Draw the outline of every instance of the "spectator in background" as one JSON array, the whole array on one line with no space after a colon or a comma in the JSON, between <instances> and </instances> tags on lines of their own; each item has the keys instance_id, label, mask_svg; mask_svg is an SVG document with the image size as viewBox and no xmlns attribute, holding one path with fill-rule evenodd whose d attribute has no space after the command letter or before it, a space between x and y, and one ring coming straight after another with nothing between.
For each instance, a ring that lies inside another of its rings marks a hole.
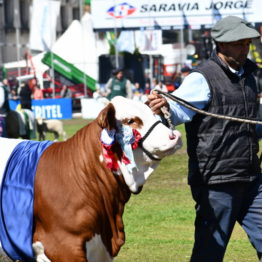
<instances>
[{"instance_id":1,"label":"spectator in background","mask_svg":"<svg viewBox=\"0 0 262 262\"><path fill-rule=\"evenodd\" d=\"M151 91L150 82L146 82L145 84L145 88L144 93L145 95L149 95Z\"/></svg>"},{"instance_id":2,"label":"spectator in background","mask_svg":"<svg viewBox=\"0 0 262 262\"><path fill-rule=\"evenodd\" d=\"M192 70L190 67L186 66L182 67L180 71L175 78L174 83L175 90L176 88L177 90L182 83L184 79L187 75L189 75Z\"/></svg>"},{"instance_id":3,"label":"spectator in background","mask_svg":"<svg viewBox=\"0 0 262 262\"><path fill-rule=\"evenodd\" d=\"M4 83L0 84L0 137L6 137L6 129L5 118L8 111L10 110L9 105L8 99L9 95L9 90L6 81L8 80L4 81L2 82Z\"/></svg>"},{"instance_id":4,"label":"spectator in background","mask_svg":"<svg viewBox=\"0 0 262 262\"><path fill-rule=\"evenodd\" d=\"M28 83L21 83L21 85L18 93L20 98L21 108L22 109L17 111L19 112L21 117L24 118L23 120L25 123L28 122L28 131L26 127L26 135L31 139L36 138L36 125L35 118L34 114L32 110L32 101L33 93ZM20 134L24 132L21 131L23 130L21 125L20 128ZM24 112L25 113L27 117L24 116ZM28 120L27 118L28 116Z\"/></svg>"},{"instance_id":5,"label":"spectator in background","mask_svg":"<svg viewBox=\"0 0 262 262\"><path fill-rule=\"evenodd\" d=\"M15 96L18 96L18 88L19 84L16 78L9 78L8 83L9 83L10 93Z\"/></svg>"},{"instance_id":6,"label":"spectator in background","mask_svg":"<svg viewBox=\"0 0 262 262\"><path fill-rule=\"evenodd\" d=\"M183 81L186 76L189 75L192 70L190 67L186 66L184 66L183 68L182 66L181 73L181 80Z\"/></svg>"},{"instance_id":7,"label":"spectator in background","mask_svg":"<svg viewBox=\"0 0 262 262\"><path fill-rule=\"evenodd\" d=\"M61 98L71 98L72 97L72 93L70 89L67 85L63 85L60 93Z\"/></svg>"},{"instance_id":8,"label":"spectator in background","mask_svg":"<svg viewBox=\"0 0 262 262\"><path fill-rule=\"evenodd\" d=\"M28 81L28 85L31 90L34 91L35 88L38 84L37 78L33 77L35 78L33 78Z\"/></svg>"},{"instance_id":9,"label":"spectator in background","mask_svg":"<svg viewBox=\"0 0 262 262\"><path fill-rule=\"evenodd\" d=\"M157 84L157 79L154 78L152 79L151 90L153 90Z\"/></svg>"},{"instance_id":10,"label":"spectator in background","mask_svg":"<svg viewBox=\"0 0 262 262\"><path fill-rule=\"evenodd\" d=\"M19 99L17 92L15 89L11 89L10 93L9 94L9 99L11 99L15 100Z\"/></svg>"},{"instance_id":11,"label":"spectator in background","mask_svg":"<svg viewBox=\"0 0 262 262\"><path fill-rule=\"evenodd\" d=\"M144 93L142 88L140 87L140 83L136 82L134 85L133 92L133 99L137 100L141 100L141 97L143 94Z\"/></svg>"},{"instance_id":12,"label":"spectator in background","mask_svg":"<svg viewBox=\"0 0 262 262\"><path fill-rule=\"evenodd\" d=\"M19 95L21 104L21 108L23 109L27 109L32 110L32 91L28 84L26 83L21 83L21 86L19 91Z\"/></svg>"},{"instance_id":13,"label":"spectator in background","mask_svg":"<svg viewBox=\"0 0 262 262\"><path fill-rule=\"evenodd\" d=\"M18 85L17 87L18 82L16 80L14 81L13 79L9 81L7 80L9 88L9 99L11 99L15 100L19 99L18 92ZM12 84L10 84L10 81L12 81Z\"/></svg>"},{"instance_id":14,"label":"spectator in background","mask_svg":"<svg viewBox=\"0 0 262 262\"><path fill-rule=\"evenodd\" d=\"M35 85L33 94L33 98L36 100L40 100L44 98L42 89L41 89L39 85Z\"/></svg>"},{"instance_id":15,"label":"spectator in background","mask_svg":"<svg viewBox=\"0 0 262 262\"><path fill-rule=\"evenodd\" d=\"M168 92L166 85L164 85L161 81L157 80L155 80L155 84L154 89L160 90L164 92Z\"/></svg>"},{"instance_id":16,"label":"spectator in background","mask_svg":"<svg viewBox=\"0 0 262 262\"><path fill-rule=\"evenodd\" d=\"M117 70L113 71L113 77L110 78L107 83L105 87L105 91L104 96L108 96L107 97L110 101L113 97L117 96L121 96L126 97L130 99L132 99L133 96L132 87L131 81L124 77L123 70L121 69L115 69Z\"/></svg>"},{"instance_id":17,"label":"spectator in background","mask_svg":"<svg viewBox=\"0 0 262 262\"><path fill-rule=\"evenodd\" d=\"M4 88L4 89L8 91L9 94L11 89L9 83L7 79L3 79L2 83Z\"/></svg>"},{"instance_id":18,"label":"spectator in background","mask_svg":"<svg viewBox=\"0 0 262 262\"><path fill-rule=\"evenodd\" d=\"M182 72L176 72L176 74L175 74L173 82L174 90L178 89L182 82L181 73Z\"/></svg>"}]
</instances>

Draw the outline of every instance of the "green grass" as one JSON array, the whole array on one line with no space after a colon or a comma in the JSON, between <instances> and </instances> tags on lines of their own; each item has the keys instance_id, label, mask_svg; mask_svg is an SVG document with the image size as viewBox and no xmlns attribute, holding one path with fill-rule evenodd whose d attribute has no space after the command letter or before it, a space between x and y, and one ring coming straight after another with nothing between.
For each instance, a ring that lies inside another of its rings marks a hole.
<instances>
[{"instance_id":1,"label":"green grass","mask_svg":"<svg viewBox=\"0 0 262 262\"><path fill-rule=\"evenodd\" d=\"M194 228L194 205L189 188L187 184L187 157L185 143L185 135L183 126L179 126L179 130L182 132L184 145L175 155L162 160L160 165L156 171L150 178L139 195L133 195L127 204L125 209L124 218L126 237L126 243L121 249L115 261L120 262L185 262L189 261L193 244ZM224 262L252 262L257 261L256 252L250 244L244 232L241 227L237 225L234 230L225 257ZM69 137L88 122L86 120L76 119L74 120L65 120L64 125Z\"/></svg>"}]
</instances>

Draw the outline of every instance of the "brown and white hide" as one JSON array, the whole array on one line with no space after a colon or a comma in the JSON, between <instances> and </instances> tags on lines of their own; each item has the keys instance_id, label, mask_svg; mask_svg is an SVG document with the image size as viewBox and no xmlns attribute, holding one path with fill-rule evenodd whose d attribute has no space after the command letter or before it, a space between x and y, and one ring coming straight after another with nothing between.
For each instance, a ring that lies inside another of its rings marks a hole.
<instances>
[{"instance_id":1,"label":"brown and white hide","mask_svg":"<svg viewBox=\"0 0 262 262\"><path fill-rule=\"evenodd\" d=\"M118 130L120 125L127 125L135 129L143 136L153 124L157 121L151 111L146 105L123 98L116 98L103 109L97 118L66 141L54 143L46 149L39 161L35 182L34 217L33 248L38 262L111 262L118 253L125 240L124 226L122 217L125 205L130 198L131 192L138 193L148 177L160 162L151 160L139 147L133 152L137 167L134 173L128 171L122 161L123 152L121 146L117 141L113 144L112 149L120 167L117 173L106 166L101 143L101 133L103 129L112 130ZM158 124L144 142L144 147L155 156L161 158L174 153L181 145L180 133L173 132L162 124Z\"/></svg>"}]
</instances>

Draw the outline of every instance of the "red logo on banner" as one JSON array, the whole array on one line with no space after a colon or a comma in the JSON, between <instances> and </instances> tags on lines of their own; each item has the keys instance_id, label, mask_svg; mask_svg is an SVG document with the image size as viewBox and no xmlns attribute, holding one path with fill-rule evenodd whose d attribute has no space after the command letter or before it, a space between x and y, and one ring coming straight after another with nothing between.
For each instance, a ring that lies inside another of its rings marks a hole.
<instances>
[{"instance_id":1,"label":"red logo on banner","mask_svg":"<svg viewBox=\"0 0 262 262\"><path fill-rule=\"evenodd\" d=\"M122 3L117 5L116 5L108 9L107 13L115 18L123 18L132 14L136 11L136 8L133 6L127 3Z\"/></svg>"}]
</instances>

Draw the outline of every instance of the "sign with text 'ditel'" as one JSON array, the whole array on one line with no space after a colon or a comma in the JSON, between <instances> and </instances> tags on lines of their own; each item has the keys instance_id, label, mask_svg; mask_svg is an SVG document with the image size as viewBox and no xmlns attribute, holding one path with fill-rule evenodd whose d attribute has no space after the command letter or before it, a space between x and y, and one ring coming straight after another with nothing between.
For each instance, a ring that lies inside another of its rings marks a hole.
<instances>
[{"instance_id":1,"label":"sign with text 'ditel'","mask_svg":"<svg viewBox=\"0 0 262 262\"><path fill-rule=\"evenodd\" d=\"M46 119L72 119L72 99L70 98L61 98L57 99L48 99L36 100L32 100L32 111L33 111L36 118L39 117ZM9 100L10 107L13 111L14 110L22 111L21 107L20 102L19 100Z\"/></svg>"},{"instance_id":2,"label":"sign with text 'ditel'","mask_svg":"<svg viewBox=\"0 0 262 262\"><path fill-rule=\"evenodd\" d=\"M206 27L210 27L223 17L230 15L238 16L247 20L253 23L257 23L262 22L261 10L262 10L262 0L175 0L129 0L125 1L121 0L96 0L91 2L92 8L92 14L94 30L111 30L115 28L123 30L148 29L178 29L187 26L198 29L203 25Z\"/></svg>"}]
</instances>

